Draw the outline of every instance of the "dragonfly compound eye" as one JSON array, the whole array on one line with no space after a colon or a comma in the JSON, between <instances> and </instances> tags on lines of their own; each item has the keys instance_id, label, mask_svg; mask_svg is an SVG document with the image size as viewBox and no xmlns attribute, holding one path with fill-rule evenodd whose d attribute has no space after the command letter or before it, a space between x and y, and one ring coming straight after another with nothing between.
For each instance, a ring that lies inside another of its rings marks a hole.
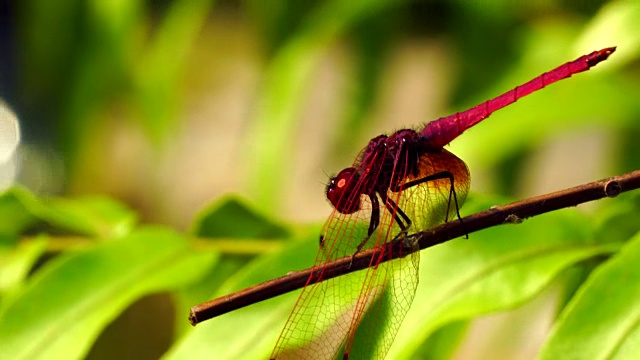
<instances>
[{"instance_id":1,"label":"dragonfly compound eye","mask_svg":"<svg viewBox=\"0 0 640 360\"><path fill-rule=\"evenodd\" d=\"M357 182L357 172L355 168L346 168L339 173L336 177L332 178L327 188L326 193L327 198L340 213L349 214L356 212L360 209L360 194L355 191L355 185Z\"/></svg>"}]
</instances>

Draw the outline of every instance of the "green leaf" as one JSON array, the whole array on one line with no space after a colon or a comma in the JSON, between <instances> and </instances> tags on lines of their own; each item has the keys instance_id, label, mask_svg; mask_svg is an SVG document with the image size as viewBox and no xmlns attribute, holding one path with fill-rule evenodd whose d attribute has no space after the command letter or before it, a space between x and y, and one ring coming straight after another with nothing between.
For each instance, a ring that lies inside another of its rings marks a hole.
<instances>
[{"instance_id":1,"label":"green leaf","mask_svg":"<svg viewBox=\"0 0 640 360\"><path fill-rule=\"evenodd\" d=\"M608 254L620 248L618 243L596 243L590 240L589 222L575 211L564 211L530 219L517 226L508 225L496 227L471 235L468 240L460 239L423 251L421 257L420 281L415 299L401 327L389 354L389 358L413 358L423 342L435 331L446 324L516 307L536 295L562 271L576 262L601 254Z\"/></svg>"},{"instance_id":2,"label":"green leaf","mask_svg":"<svg viewBox=\"0 0 640 360\"><path fill-rule=\"evenodd\" d=\"M32 268L34 264L47 249L48 240L44 237L40 237L27 242L22 242L14 247L10 247L0 246L0 295L4 302L4 296L23 282Z\"/></svg>"},{"instance_id":3,"label":"green leaf","mask_svg":"<svg viewBox=\"0 0 640 360\"><path fill-rule=\"evenodd\" d=\"M452 145L453 153L471 163L482 163L486 165L495 165L517 152L536 147L541 141L565 132L575 133L581 129L626 129L636 126L635 115L640 109L635 97L628 95L638 93L634 85L626 77L612 71L635 58L640 51L640 37L635 30L640 7L636 2L618 2L609 6L603 6L593 22L578 28L577 24L567 21L550 22L541 28L533 28L522 41L524 53L522 60L502 81L496 81L492 88L488 88L485 94L468 102L471 106L496 96L542 73L584 54L610 46L620 46L611 58L586 72L552 85L542 91L537 92L494 114L486 121L492 123L478 126L464 135L464 141L454 141ZM487 152L485 144L500 144Z\"/></svg>"},{"instance_id":4,"label":"green leaf","mask_svg":"<svg viewBox=\"0 0 640 360\"><path fill-rule=\"evenodd\" d=\"M78 359L84 356L103 328L131 303L143 295L183 286L198 279L209 267L215 258L213 252L195 251L183 237L171 231L159 228L144 228L124 237L101 243L91 249L62 255L54 259L32 277L26 285L0 313L0 354L11 354L11 359Z\"/></svg>"},{"instance_id":5,"label":"green leaf","mask_svg":"<svg viewBox=\"0 0 640 360\"><path fill-rule=\"evenodd\" d=\"M252 172L246 176L252 181L249 185L262 208L272 208L277 202L278 195L283 189L283 179L273 174L287 174L285 167L290 164L293 153L289 147L299 124L296 116L303 101L312 71L330 45L337 37L363 18L392 6L398 6L401 2L385 0L360 0L352 1L332 0L319 4L302 23L303 25L287 43L280 48L266 69L264 84L260 96L260 102L256 112L258 116L252 126L253 130L247 139L246 162L250 164Z\"/></svg>"},{"instance_id":6,"label":"green leaf","mask_svg":"<svg viewBox=\"0 0 640 360\"><path fill-rule=\"evenodd\" d=\"M249 262L255 254L262 254L267 253L280 246L280 240L289 236L289 230L281 225L256 212L236 197L228 196L205 209L196 218L190 233L202 238L212 248L221 250L225 254L201 281L177 292L174 297L177 304L185 309L198 303L208 300L212 294L230 277ZM179 332L182 333L183 327L188 324L184 320L184 312L178 312L178 320Z\"/></svg>"},{"instance_id":7,"label":"green leaf","mask_svg":"<svg viewBox=\"0 0 640 360\"><path fill-rule=\"evenodd\" d=\"M539 355L539 359L635 359L640 353L640 304L637 300L640 296L640 266L640 232L618 253L594 271L562 313Z\"/></svg>"},{"instance_id":8,"label":"green leaf","mask_svg":"<svg viewBox=\"0 0 640 360\"><path fill-rule=\"evenodd\" d=\"M174 297L176 304L186 309L198 303L208 300L213 292L245 265L257 254L263 254L268 253L280 247L280 240L290 236L288 229L258 213L234 196L227 196L199 213L196 218L190 232L204 241L211 248L220 250L225 254L201 281L177 292ZM181 314L177 321L179 334L191 329L184 329L188 325Z\"/></svg>"},{"instance_id":9,"label":"green leaf","mask_svg":"<svg viewBox=\"0 0 640 360\"><path fill-rule=\"evenodd\" d=\"M623 193L613 201L609 201L605 207L600 208L594 217L596 232L595 236L603 241L617 241L624 242L633 237L640 229L640 224L637 220L640 212L640 191ZM608 201L604 200L603 205Z\"/></svg>"},{"instance_id":10,"label":"green leaf","mask_svg":"<svg viewBox=\"0 0 640 360\"><path fill-rule=\"evenodd\" d=\"M68 199L64 198L58 199L44 200L38 210L42 212L39 215L42 220L54 226L91 236L104 237L116 237L121 236L130 232L137 221L137 215L132 211L123 205L105 196L93 196L74 199Z\"/></svg>"},{"instance_id":11,"label":"green leaf","mask_svg":"<svg viewBox=\"0 0 640 360\"><path fill-rule=\"evenodd\" d=\"M220 238L242 238L253 239L257 238L266 239L271 239L287 237L289 233L288 229L268 219L247 206L237 198L229 196L223 199L205 210L197 216L191 231L195 235L203 237Z\"/></svg>"},{"instance_id":12,"label":"green leaf","mask_svg":"<svg viewBox=\"0 0 640 360\"><path fill-rule=\"evenodd\" d=\"M181 94L181 81L188 64L189 56L196 41L206 23L209 12L214 3L214 0L177 0L168 4L164 18L160 19L156 33L147 52L135 60L141 63L137 68L137 76L139 104L143 114L143 125L152 139L157 142L166 138L175 127L175 122L178 117Z\"/></svg>"},{"instance_id":13,"label":"green leaf","mask_svg":"<svg viewBox=\"0 0 640 360\"><path fill-rule=\"evenodd\" d=\"M16 239L12 236L18 235L38 220L37 218L26 209L25 202L32 202L32 195L22 188L15 187L0 194L0 235L3 235L2 239L2 243L8 243L10 239Z\"/></svg>"},{"instance_id":14,"label":"green leaf","mask_svg":"<svg viewBox=\"0 0 640 360\"><path fill-rule=\"evenodd\" d=\"M61 198L38 198L23 188L15 187L0 196L0 234L18 235L39 222L46 224L55 229L91 236L104 237L124 235L130 231L137 221L137 214L119 202L105 196L89 196L75 199Z\"/></svg>"},{"instance_id":15,"label":"green leaf","mask_svg":"<svg viewBox=\"0 0 640 360\"><path fill-rule=\"evenodd\" d=\"M583 47L586 45L597 43L603 47L610 46L617 46L621 51L616 56L615 64L622 66L630 62L635 62L640 55L640 34L637 30L637 19L640 18L640 3L636 2L618 1L606 3L590 22L576 45Z\"/></svg>"},{"instance_id":16,"label":"green leaf","mask_svg":"<svg viewBox=\"0 0 640 360\"><path fill-rule=\"evenodd\" d=\"M416 351L416 353L422 354L423 358L432 360L445 359L451 359L467 333L471 321L460 321L450 323L442 327L433 333L426 342L421 345L421 348Z\"/></svg>"},{"instance_id":17,"label":"green leaf","mask_svg":"<svg viewBox=\"0 0 640 360\"><path fill-rule=\"evenodd\" d=\"M213 356L222 359L248 359L267 358L273 347L287 317L293 308L293 304L300 291L296 291L246 307L204 322L189 330L166 355L163 359L209 359ZM259 257L228 278L212 298L216 298L283 275L290 271L299 270L311 266L318 248L319 227L313 227L305 230L303 236L281 251Z\"/></svg>"}]
</instances>

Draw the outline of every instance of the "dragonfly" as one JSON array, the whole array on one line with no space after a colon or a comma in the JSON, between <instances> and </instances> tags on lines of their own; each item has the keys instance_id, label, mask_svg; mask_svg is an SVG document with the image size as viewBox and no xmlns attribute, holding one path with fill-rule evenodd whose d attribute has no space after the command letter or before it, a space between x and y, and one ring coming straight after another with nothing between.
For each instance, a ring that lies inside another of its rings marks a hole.
<instances>
[{"instance_id":1,"label":"dragonfly","mask_svg":"<svg viewBox=\"0 0 640 360\"><path fill-rule=\"evenodd\" d=\"M360 152L352 166L344 169L331 179L326 189L326 196L334 208L320 235L320 245L314 266L314 271L299 297L271 354L271 359L325 359L384 358L414 298L418 282L419 251L413 251L399 258L383 262L384 256L390 256L385 245L408 235L456 218L461 221L459 210L465 200L470 184L470 175L466 164L444 147L468 129L490 116L494 112L511 104L519 99L558 81L587 70L608 58L617 48L609 47L580 57L564 64L502 94L467 110L429 122L419 130L403 129L392 134L377 136ZM376 247L382 250L374 254L367 269L315 283L311 278L322 278L324 265L334 260Z\"/></svg>"}]
</instances>

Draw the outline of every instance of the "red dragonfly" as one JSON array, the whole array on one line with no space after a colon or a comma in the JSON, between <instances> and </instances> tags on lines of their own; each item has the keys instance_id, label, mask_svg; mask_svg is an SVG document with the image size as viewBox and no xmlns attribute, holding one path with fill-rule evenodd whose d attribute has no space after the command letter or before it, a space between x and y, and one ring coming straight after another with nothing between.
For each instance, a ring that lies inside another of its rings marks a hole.
<instances>
[{"instance_id":1,"label":"red dragonfly","mask_svg":"<svg viewBox=\"0 0 640 360\"><path fill-rule=\"evenodd\" d=\"M383 245L393 240L460 216L458 210L463 203L469 188L469 171L464 162L443 148L466 130L488 117L494 112L539 89L577 73L585 71L605 60L615 51L615 47L609 47L580 57L541 75L495 98L467 110L430 122L420 131L404 129L389 135L381 135L371 140L358 156L352 167L343 170L327 185L326 194L334 208L320 235L320 248L314 266L316 275L322 277L323 265L338 258L353 255L362 250L377 247L384 249ZM389 255L383 251L370 262L368 269L313 284L310 279L300 295L271 355L271 359L336 359L341 353L343 358L384 358L414 297L418 281L419 252L415 251L407 256L386 262L380 260Z\"/></svg>"}]
</instances>

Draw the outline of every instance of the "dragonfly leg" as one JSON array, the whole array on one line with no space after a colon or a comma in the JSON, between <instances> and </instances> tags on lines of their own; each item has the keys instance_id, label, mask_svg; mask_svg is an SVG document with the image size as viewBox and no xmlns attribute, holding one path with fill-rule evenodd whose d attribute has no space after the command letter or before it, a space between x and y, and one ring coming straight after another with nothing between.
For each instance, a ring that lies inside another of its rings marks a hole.
<instances>
[{"instance_id":1,"label":"dragonfly leg","mask_svg":"<svg viewBox=\"0 0 640 360\"><path fill-rule=\"evenodd\" d=\"M402 211L394 201L387 197L385 203L385 205L390 213L394 214L394 219L403 232L406 232L409 227L411 226L412 222L410 218ZM405 224L401 221L404 220ZM402 219L399 218L402 217Z\"/></svg>"},{"instance_id":2,"label":"dragonfly leg","mask_svg":"<svg viewBox=\"0 0 640 360\"><path fill-rule=\"evenodd\" d=\"M425 177L402 184L396 187L391 189L392 192L397 192L403 189L409 188L429 181L435 181L444 179L448 179L450 183L450 188L449 195L445 217L444 221L448 223L448 218L450 210L452 198L454 203L457 217L464 227L464 223L459 212L459 205L456 192L455 187L454 177L452 173L448 171L443 171ZM468 239L468 234L464 236Z\"/></svg>"},{"instance_id":3,"label":"dragonfly leg","mask_svg":"<svg viewBox=\"0 0 640 360\"><path fill-rule=\"evenodd\" d=\"M371 218L367 235L367 241L379 225L380 219L380 208L377 196L375 194L371 194L369 195L372 205L372 211ZM359 246L359 250L361 247L363 246Z\"/></svg>"},{"instance_id":4,"label":"dragonfly leg","mask_svg":"<svg viewBox=\"0 0 640 360\"><path fill-rule=\"evenodd\" d=\"M394 214L394 218L401 230L393 239L391 242L394 242L401 238L405 238L408 233L408 230L412 223L411 219L403 212L393 200L387 198L387 202L386 204L387 208L390 212ZM402 219L405 221L405 224L403 224Z\"/></svg>"},{"instance_id":5,"label":"dragonfly leg","mask_svg":"<svg viewBox=\"0 0 640 360\"><path fill-rule=\"evenodd\" d=\"M385 201L385 206L390 213L392 213L396 222L401 229L401 233L394 238L395 241L401 234L406 234L408 228L411 224L411 220L392 200L385 196L383 200ZM371 195L372 207L372 215L367 237L358 245L354 255L361 251L364 246L368 241L375 230L378 227L380 218L379 203L375 195ZM405 226L402 221L403 218L406 224ZM399 213L402 218L401 220L398 215Z\"/></svg>"},{"instance_id":6,"label":"dragonfly leg","mask_svg":"<svg viewBox=\"0 0 640 360\"><path fill-rule=\"evenodd\" d=\"M356 246L356 250L353 254L348 268L350 268L354 258L362 249L369 240L374 231L376 230L379 225L380 219L380 207L379 202L377 197L374 192L374 194L368 194L371 201L372 206L372 210L370 222L368 230L367 235L363 241Z\"/></svg>"}]
</instances>

